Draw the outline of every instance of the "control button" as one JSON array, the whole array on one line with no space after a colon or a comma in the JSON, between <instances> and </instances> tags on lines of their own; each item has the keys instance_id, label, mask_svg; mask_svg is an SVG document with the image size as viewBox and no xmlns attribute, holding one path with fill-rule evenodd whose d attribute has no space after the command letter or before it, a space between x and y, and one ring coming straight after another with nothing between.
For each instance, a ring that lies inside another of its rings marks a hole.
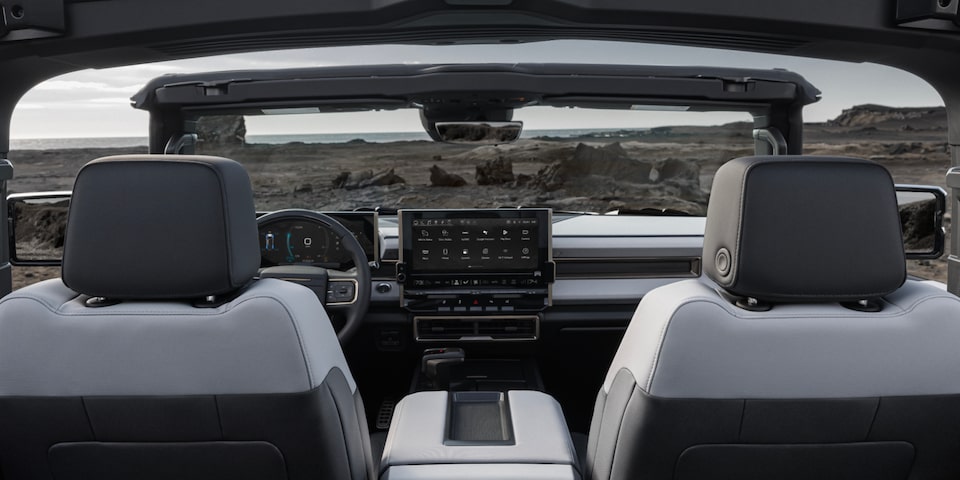
<instances>
[{"instance_id":1,"label":"control button","mask_svg":"<svg viewBox=\"0 0 960 480\"><path fill-rule=\"evenodd\" d=\"M485 311L490 312L495 312L499 311L499 307L497 306L486 306L485 309Z\"/></svg>"},{"instance_id":2,"label":"control button","mask_svg":"<svg viewBox=\"0 0 960 480\"><path fill-rule=\"evenodd\" d=\"M391 284L384 282L380 283L376 286L376 291L379 293L384 294L390 292L392 288Z\"/></svg>"},{"instance_id":3,"label":"control button","mask_svg":"<svg viewBox=\"0 0 960 480\"><path fill-rule=\"evenodd\" d=\"M466 307L464 306L457 306L453 307L453 309L454 312L464 312L466 311Z\"/></svg>"},{"instance_id":4,"label":"control button","mask_svg":"<svg viewBox=\"0 0 960 480\"><path fill-rule=\"evenodd\" d=\"M326 293L327 302L348 302L352 301L355 294L355 285L351 282L341 282L330 282L328 285L328 289Z\"/></svg>"},{"instance_id":5,"label":"control button","mask_svg":"<svg viewBox=\"0 0 960 480\"><path fill-rule=\"evenodd\" d=\"M483 311L483 307L477 306L471 306L469 309L469 311L474 312L479 312Z\"/></svg>"},{"instance_id":6,"label":"control button","mask_svg":"<svg viewBox=\"0 0 960 480\"><path fill-rule=\"evenodd\" d=\"M500 309L505 312L510 312L514 311L514 307L512 306L504 306Z\"/></svg>"},{"instance_id":7,"label":"control button","mask_svg":"<svg viewBox=\"0 0 960 480\"><path fill-rule=\"evenodd\" d=\"M440 312L450 312L452 311L451 307L446 307L440 306L442 307L438 307L437 311Z\"/></svg>"}]
</instances>

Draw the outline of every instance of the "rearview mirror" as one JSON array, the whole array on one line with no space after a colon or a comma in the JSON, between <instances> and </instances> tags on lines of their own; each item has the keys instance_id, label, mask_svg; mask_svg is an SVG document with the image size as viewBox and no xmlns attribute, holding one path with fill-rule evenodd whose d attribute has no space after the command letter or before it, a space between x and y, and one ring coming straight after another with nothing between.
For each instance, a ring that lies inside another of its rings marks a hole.
<instances>
[{"instance_id":1,"label":"rearview mirror","mask_svg":"<svg viewBox=\"0 0 960 480\"><path fill-rule=\"evenodd\" d=\"M906 258L911 259L936 259L943 255L945 246L945 231L943 225L943 217L946 210L946 193L942 188L931 186L903 185L897 185L896 190Z\"/></svg>"},{"instance_id":2,"label":"rearview mirror","mask_svg":"<svg viewBox=\"0 0 960 480\"><path fill-rule=\"evenodd\" d=\"M14 194L7 197L10 234L9 238L10 246L11 264L18 266L60 266L62 261L66 224L71 192L66 191L44 193Z\"/></svg>"},{"instance_id":3,"label":"rearview mirror","mask_svg":"<svg viewBox=\"0 0 960 480\"><path fill-rule=\"evenodd\" d=\"M511 143L519 139L522 129L522 122L516 121L508 122L438 122L434 124L436 135L442 142L464 144L498 144Z\"/></svg>"}]
</instances>

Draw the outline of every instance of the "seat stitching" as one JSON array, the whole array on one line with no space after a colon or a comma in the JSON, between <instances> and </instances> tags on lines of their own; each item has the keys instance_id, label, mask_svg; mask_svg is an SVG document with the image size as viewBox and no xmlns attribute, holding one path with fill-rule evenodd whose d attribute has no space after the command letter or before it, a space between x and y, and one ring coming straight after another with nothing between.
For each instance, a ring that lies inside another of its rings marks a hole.
<instances>
[{"instance_id":1,"label":"seat stitching","mask_svg":"<svg viewBox=\"0 0 960 480\"><path fill-rule=\"evenodd\" d=\"M637 391L638 384L635 383L625 404L619 420L615 425L618 427L613 452L611 459L610 474L610 478L617 478L614 474L617 465L616 461L618 450L617 446L621 444L621 438L624 430L623 425L623 420L625 417L628 409ZM633 377L633 373L630 370L625 368L629 372Z\"/></svg>"},{"instance_id":2,"label":"seat stitching","mask_svg":"<svg viewBox=\"0 0 960 480\"><path fill-rule=\"evenodd\" d=\"M339 429L341 436L344 454L346 460L345 462L347 470L350 475L350 479L354 477L350 460L350 455L348 447L347 448L348 442L346 436L345 427L342 416L340 406L337 401L336 397L333 393L332 388L327 384L326 379L322 383L331 400L336 411L337 416L336 417L339 424Z\"/></svg>"}]
</instances>

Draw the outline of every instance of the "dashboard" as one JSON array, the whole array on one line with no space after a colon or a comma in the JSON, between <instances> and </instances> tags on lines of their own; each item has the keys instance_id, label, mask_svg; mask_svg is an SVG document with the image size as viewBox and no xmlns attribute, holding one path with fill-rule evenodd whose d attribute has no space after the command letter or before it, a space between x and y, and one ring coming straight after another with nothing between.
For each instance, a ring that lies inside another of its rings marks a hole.
<instances>
[{"instance_id":1,"label":"dashboard","mask_svg":"<svg viewBox=\"0 0 960 480\"><path fill-rule=\"evenodd\" d=\"M620 305L632 308L647 291L670 282L699 276L704 217L641 217L554 214L546 219L527 218L537 224L536 238L524 236L521 222L519 236L501 236L487 244L482 230L491 230L493 222L511 226L517 218L491 218L487 210L466 209L458 211L405 210L399 215L379 215L375 212L325 212L354 233L367 252L372 266L371 307L393 315L408 315L411 311L405 305L439 281L440 290L459 286L460 292L439 292L451 300L464 291L476 291L474 281L481 287L528 278L538 271L554 274L546 304L538 298L538 311L559 312L566 308L597 307L603 305ZM349 269L352 263L333 232L307 217L296 217L259 225L262 266L293 265L311 265L337 269ZM422 234L417 227L426 227L431 238L442 236L445 228L452 231L450 223L468 223L468 234L446 242L424 242L415 239L414 234ZM494 244L501 248L501 258L495 261L467 259L463 253L484 255L482 249ZM517 250L524 259L503 257L502 248ZM523 243L537 244L537 258L523 253L523 248L534 248ZM498 266L493 275L473 266ZM466 309L469 314L473 299L489 300L489 297L473 297ZM456 245L458 258L450 258L452 245ZM552 267L540 265L544 261L553 261ZM398 278L398 267L405 275ZM516 210L498 209L502 213ZM437 307L452 305L449 301ZM540 250L545 245L550 251Z\"/></svg>"}]
</instances>

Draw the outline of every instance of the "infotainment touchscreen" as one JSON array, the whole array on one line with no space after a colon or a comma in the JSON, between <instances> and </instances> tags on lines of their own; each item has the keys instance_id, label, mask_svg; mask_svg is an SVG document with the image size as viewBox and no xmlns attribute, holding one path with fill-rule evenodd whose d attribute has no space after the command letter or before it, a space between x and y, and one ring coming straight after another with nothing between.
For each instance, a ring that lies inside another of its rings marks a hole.
<instances>
[{"instance_id":1,"label":"infotainment touchscreen","mask_svg":"<svg viewBox=\"0 0 960 480\"><path fill-rule=\"evenodd\" d=\"M400 225L402 241L401 265L398 278L407 288L427 288L470 287L511 288L545 287L552 280L553 270L550 248L551 213L549 209L497 210L400 210Z\"/></svg>"}]
</instances>

